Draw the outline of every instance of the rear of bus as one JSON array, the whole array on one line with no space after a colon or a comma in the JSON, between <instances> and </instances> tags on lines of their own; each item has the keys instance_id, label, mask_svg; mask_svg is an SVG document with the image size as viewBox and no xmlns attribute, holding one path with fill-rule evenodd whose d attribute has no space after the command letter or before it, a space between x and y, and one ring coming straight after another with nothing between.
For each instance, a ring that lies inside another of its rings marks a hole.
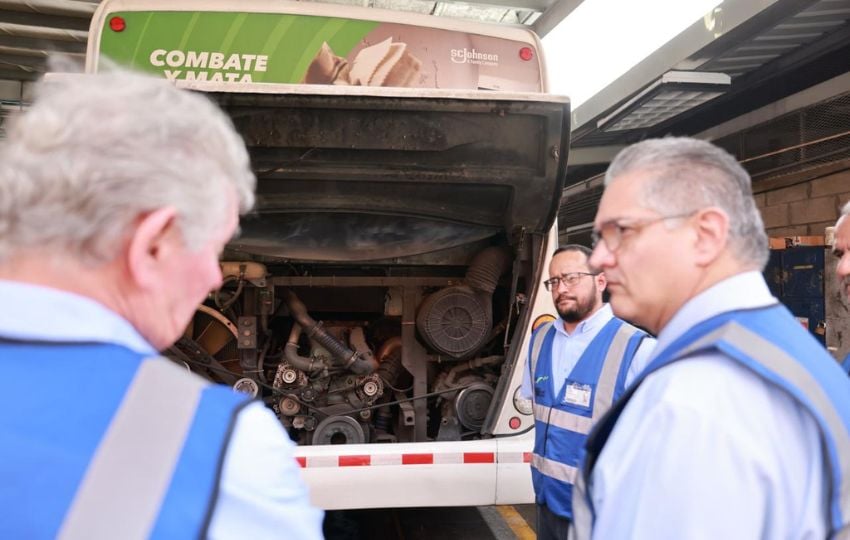
<instances>
[{"instance_id":1,"label":"rear of bus","mask_svg":"<svg viewBox=\"0 0 850 540\"><path fill-rule=\"evenodd\" d=\"M180 86L207 93L227 111L247 144L258 180L257 210L242 220L240 237L229 245L221 261L226 283L200 309L181 340L165 354L204 376L256 396L270 406L298 446L297 456L315 503L327 509L505 504L533 502L529 465L533 439L530 405L517 398L532 327L553 312L551 301L541 284L558 235L555 219L565 176L569 133L569 104L565 98L547 95L540 42L530 30L373 9L302 2L174 1L104 0L93 18L86 70L108 69L108 60L172 80Z\"/></svg>"}]
</instances>

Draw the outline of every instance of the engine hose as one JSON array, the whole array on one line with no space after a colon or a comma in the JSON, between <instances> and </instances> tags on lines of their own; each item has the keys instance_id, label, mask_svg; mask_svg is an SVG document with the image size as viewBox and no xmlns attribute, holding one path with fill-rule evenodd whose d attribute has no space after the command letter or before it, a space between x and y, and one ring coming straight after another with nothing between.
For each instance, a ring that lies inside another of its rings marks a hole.
<instances>
[{"instance_id":1,"label":"engine hose","mask_svg":"<svg viewBox=\"0 0 850 540\"><path fill-rule=\"evenodd\" d=\"M267 339L263 348L258 357L257 366L257 371L259 378L263 383L267 383L267 380L265 374L264 364L266 356L267 355L271 344L271 340Z\"/></svg>"},{"instance_id":2,"label":"engine hose","mask_svg":"<svg viewBox=\"0 0 850 540\"><path fill-rule=\"evenodd\" d=\"M492 294L496 288L501 275L505 273L510 266L511 260L511 255L507 250L501 247L493 246L481 251L475 256L470 264L466 273L465 280L468 285L477 290Z\"/></svg>"},{"instance_id":3,"label":"engine hose","mask_svg":"<svg viewBox=\"0 0 850 540\"><path fill-rule=\"evenodd\" d=\"M394 336L387 340L378 350L377 357L379 362L378 375L391 387L397 383L403 369L401 354L393 354L401 349L402 341L400 336Z\"/></svg>"},{"instance_id":4,"label":"engine hose","mask_svg":"<svg viewBox=\"0 0 850 540\"><path fill-rule=\"evenodd\" d=\"M300 356L298 353L298 339L301 333L301 327L298 323L294 324L288 340L284 348L284 357L286 361L296 369L310 373L326 370L327 368L326 364L320 359Z\"/></svg>"},{"instance_id":5,"label":"engine hose","mask_svg":"<svg viewBox=\"0 0 850 540\"><path fill-rule=\"evenodd\" d=\"M221 286L214 292L213 298L216 305L222 313L228 309L234 304L241 294L243 290L245 280L240 276L228 276L224 278ZM227 301L222 302L220 295L224 285L233 281L237 281L237 289Z\"/></svg>"},{"instance_id":6,"label":"engine hose","mask_svg":"<svg viewBox=\"0 0 850 540\"><path fill-rule=\"evenodd\" d=\"M321 324L310 317L305 306L291 290L286 290L285 295L285 300L293 317L304 329L309 337L319 343L335 358L341 362L343 367L359 375L371 374L377 368L377 363L371 355L365 356L352 350L326 331Z\"/></svg>"}]
</instances>

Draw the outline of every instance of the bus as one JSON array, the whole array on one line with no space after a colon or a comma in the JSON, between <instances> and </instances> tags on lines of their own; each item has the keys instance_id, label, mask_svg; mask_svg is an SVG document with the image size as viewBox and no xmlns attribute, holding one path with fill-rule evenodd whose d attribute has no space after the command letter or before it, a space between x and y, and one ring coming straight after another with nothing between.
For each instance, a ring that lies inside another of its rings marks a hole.
<instances>
[{"instance_id":1,"label":"bus","mask_svg":"<svg viewBox=\"0 0 850 540\"><path fill-rule=\"evenodd\" d=\"M375 9L305 2L198 0L103 0L92 19L86 69L92 73L117 64L153 74L209 96L227 112L246 143L258 181L256 210L240 222L241 235L227 246L221 262L225 283L202 304L181 339L164 354L195 372L265 401L298 446L296 454L314 503L326 509L491 505L534 502L529 466L533 440L531 404L518 395L533 327L552 318L553 302L542 286L557 238L556 214L566 175L570 116L569 100L548 94L541 41L528 29Z\"/></svg>"}]
</instances>

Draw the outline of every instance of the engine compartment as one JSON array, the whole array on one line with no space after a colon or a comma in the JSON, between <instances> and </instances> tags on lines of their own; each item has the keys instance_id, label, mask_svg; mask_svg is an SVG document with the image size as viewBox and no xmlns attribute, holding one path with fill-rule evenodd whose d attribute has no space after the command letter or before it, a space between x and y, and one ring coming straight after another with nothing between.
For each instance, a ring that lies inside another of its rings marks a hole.
<instances>
[{"instance_id":1,"label":"engine compartment","mask_svg":"<svg viewBox=\"0 0 850 540\"><path fill-rule=\"evenodd\" d=\"M183 336L165 355L213 381L226 384L264 401L273 410L294 441L302 445L414 442L428 440L462 440L480 437L501 376L508 374L507 351L523 305L531 263L506 244L483 247L476 246L430 257L433 264L356 266L228 260L222 263L224 285L201 306ZM468 257L468 265L455 264Z\"/></svg>"},{"instance_id":2,"label":"engine compartment","mask_svg":"<svg viewBox=\"0 0 850 540\"><path fill-rule=\"evenodd\" d=\"M470 91L371 89L367 92L335 91L311 86L264 87L262 92L212 90L209 95L229 114L245 142L258 180L256 210L240 222L240 235L227 246L222 261L224 284L201 306L182 339L165 354L204 376L260 398L274 411L293 439L303 445L462 440L489 436L497 407L506 401L509 377L518 361L521 338L531 325L529 304L539 281L545 241L553 225L565 179L569 134L569 102L556 96Z\"/></svg>"}]
</instances>

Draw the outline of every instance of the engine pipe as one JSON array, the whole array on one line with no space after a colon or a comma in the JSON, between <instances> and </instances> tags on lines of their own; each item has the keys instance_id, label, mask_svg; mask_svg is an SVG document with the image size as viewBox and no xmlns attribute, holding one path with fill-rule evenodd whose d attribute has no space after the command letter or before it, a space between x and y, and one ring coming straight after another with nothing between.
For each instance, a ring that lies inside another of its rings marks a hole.
<instances>
[{"instance_id":1,"label":"engine pipe","mask_svg":"<svg viewBox=\"0 0 850 540\"><path fill-rule=\"evenodd\" d=\"M315 340L330 352L332 356L341 362L343 367L359 375L365 375L374 372L378 366L377 362L371 354L362 354L354 351L326 331L321 324L310 317L304 303L290 290L285 290L284 297L291 314L307 333L308 337Z\"/></svg>"},{"instance_id":2,"label":"engine pipe","mask_svg":"<svg viewBox=\"0 0 850 540\"><path fill-rule=\"evenodd\" d=\"M313 373L319 371L324 371L328 366L320 359L300 356L298 353L298 340L302 331L301 326L296 322L293 327L287 342L284 348L284 358L295 368L309 373Z\"/></svg>"}]
</instances>

